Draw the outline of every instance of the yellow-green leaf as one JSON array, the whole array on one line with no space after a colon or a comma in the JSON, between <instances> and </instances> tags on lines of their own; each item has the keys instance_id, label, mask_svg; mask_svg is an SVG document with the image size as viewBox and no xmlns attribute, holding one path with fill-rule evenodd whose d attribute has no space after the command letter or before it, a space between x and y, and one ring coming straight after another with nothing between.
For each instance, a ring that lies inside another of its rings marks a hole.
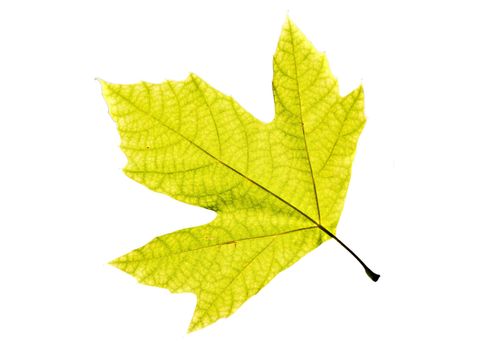
<instances>
[{"instance_id":1,"label":"yellow-green leaf","mask_svg":"<svg viewBox=\"0 0 484 350\"><path fill-rule=\"evenodd\" d=\"M334 235L342 210L350 178L357 140L365 123L363 108L363 91L361 86L345 97L339 95L337 82L330 71L326 57L317 51L289 18L284 25L273 61L274 72L273 87L276 115L273 121L266 124L253 117L231 97L221 93L192 73L185 81L167 81L161 84L142 83L125 85L101 82L104 96L121 137L121 147L129 161L124 170L127 176L151 189L182 201L216 211L217 219L206 225L182 230L158 237L142 247L114 260L112 264L137 278L141 283L166 288L173 292L191 292L197 295L197 304L189 329L196 330L230 315L281 271ZM372 272L363 265L371 277Z\"/></svg>"}]
</instances>

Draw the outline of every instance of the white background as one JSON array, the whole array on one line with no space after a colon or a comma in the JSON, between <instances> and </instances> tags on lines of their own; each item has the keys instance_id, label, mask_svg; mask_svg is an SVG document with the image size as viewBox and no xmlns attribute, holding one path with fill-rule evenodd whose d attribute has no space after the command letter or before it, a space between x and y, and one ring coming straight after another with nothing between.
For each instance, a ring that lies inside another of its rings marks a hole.
<instances>
[{"instance_id":1,"label":"white background","mask_svg":"<svg viewBox=\"0 0 484 350\"><path fill-rule=\"evenodd\" d=\"M484 90L483 11L477 1L270 1L2 1L0 12L0 349L9 349L426 349L484 349L483 212ZM154 236L210 221L214 214L153 192L125 177L121 170L125 163L114 122L110 120L96 77L118 83L183 79L191 70L222 91L235 97L249 112L268 122L274 114L271 89L272 57L286 13L319 49L326 52L343 94L364 83L368 121L360 141L346 206L338 228L339 237L355 250L382 277L378 283L371 282L354 259L333 241L326 243L278 276L231 317L190 335L186 334L196 297L139 285L133 278L107 265L108 261L150 241Z\"/></svg>"}]
</instances>

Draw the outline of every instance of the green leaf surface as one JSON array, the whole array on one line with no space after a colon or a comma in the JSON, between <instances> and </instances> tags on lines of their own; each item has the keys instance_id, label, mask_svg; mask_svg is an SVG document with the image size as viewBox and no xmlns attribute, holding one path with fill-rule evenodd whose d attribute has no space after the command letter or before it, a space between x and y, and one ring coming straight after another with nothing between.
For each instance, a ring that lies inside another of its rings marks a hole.
<instances>
[{"instance_id":1,"label":"green leaf surface","mask_svg":"<svg viewBox=\"0 0 484 350\"><path fill-rule=\"evenodd\" d=\"M194 331L230 315L280 272L333 236L342 211L351 173L351 167L358 138L365 123L363 108L363 91L361 86L343 98L339 94L338 85L329 68L325 55L318 52L293 23L288 19L284 25L273 61L273 90L276 116L272 122L264 123L253 117L231 97L221 93L192 73L185 81L167 81L161 84L142 83L123 85L101 81L104 97L121 136L121 147L129 160L123 172L131 178L152 190L166 194L178 200L218 212L216 217L210 224L185 229L158 237L142 247L114 260L113 265L137 278L143 284L165 288L173 292L191 292L197 295L197 304L189 329Z\"/></svg>"}]
</instances>

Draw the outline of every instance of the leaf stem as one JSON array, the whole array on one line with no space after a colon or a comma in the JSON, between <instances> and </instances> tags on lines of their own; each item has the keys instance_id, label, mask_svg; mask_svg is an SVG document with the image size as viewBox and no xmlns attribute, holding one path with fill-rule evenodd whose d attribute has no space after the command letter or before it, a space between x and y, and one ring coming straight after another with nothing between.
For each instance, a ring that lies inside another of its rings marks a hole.
<instances>
[{"instance_id":1,"label":"leaf stem","mask_svg":"<svg viewBox=\"0 0 484 350\"><path fill-rule=\"evenodd\" d=\"M334 239L350 253L363 267L365 271L369 278L375 282L377 282L380 276L380 275L373 272L356 254L347 246L339 239L332 233L323 226L319 224L317 224L318 228L320 229Z\"/></svg>"}]
</instances>

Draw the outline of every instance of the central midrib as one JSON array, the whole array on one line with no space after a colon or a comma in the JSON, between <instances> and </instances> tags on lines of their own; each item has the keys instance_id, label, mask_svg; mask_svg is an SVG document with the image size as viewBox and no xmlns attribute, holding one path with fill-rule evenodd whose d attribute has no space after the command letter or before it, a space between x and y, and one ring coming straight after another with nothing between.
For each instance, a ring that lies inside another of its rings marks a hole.
<instances>
[{"instance_id":1,"label":"central midrib","mask_svg":"<svg viewBox=\"0 0 484 350\"><path fill-rule=\"evenodd\" d=\"M321 216L317 191L313 170L311 162L306 138L306 134L302 114L302 104L299 83L298 76L298 72L295 54L292 24L289 24L292 50L292 54L295 74L295 79L297 90L298 104L299 110L299 114L305 149L307 159L313 187L313 189L318 216L318 226L321 222Z\"/></svg>"}]
</instances>

